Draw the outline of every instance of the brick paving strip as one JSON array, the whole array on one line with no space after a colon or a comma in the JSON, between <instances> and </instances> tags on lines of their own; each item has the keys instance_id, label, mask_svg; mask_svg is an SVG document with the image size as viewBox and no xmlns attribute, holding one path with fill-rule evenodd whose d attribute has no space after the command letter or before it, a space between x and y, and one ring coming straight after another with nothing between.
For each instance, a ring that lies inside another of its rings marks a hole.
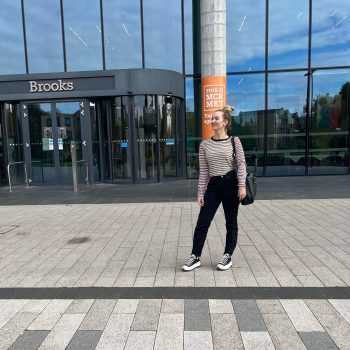
<instances>
[{"instance_id":1,"label":"brick paving strip","mask_svg":"<svg viewBox=\"0 0 350 350\"><path fill-rule=\"evenodd\" d=\"M108 349L176 349L243 349L247 350L266 349L313 349L317 350L350 349L350 300L334 299L255 299L240 300L236 299L173 299L87 299L65 300L51 299L37 300L21 299L17 300L3 299L0 303L1 310L0 319L0 349L20 350L43 349L67 349L71 350Z\"/></svg>"},{"instance_id":2,"label":"brick paving strip","mask_svg":"<svg viewBox=\"0 0 350 350\"><path fill-rule=\"evenodd\" d=\"M350 299L350 287L268 287L264 288L260 287L89 287L63 288L0 288L0 299L68 299L169 299L235 299L239 300L244 299L345 299Z\"/></svg>"}]
</instances>

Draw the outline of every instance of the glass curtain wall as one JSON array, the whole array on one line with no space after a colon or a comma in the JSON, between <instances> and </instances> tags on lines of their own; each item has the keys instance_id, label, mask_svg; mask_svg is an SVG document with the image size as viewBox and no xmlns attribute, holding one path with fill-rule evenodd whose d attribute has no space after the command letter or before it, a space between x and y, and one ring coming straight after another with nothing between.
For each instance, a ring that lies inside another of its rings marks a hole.
<instances>
[{"instance_id":1,"label":"glass curtain wall","mask_svg":"<svg viewBox=\"0 0 350 350\"><path fill-rule=\"evenodd\" d=\"M66 61L67 69L68 71L91 70L98 70L103 69L102 58L101 22L100 9L100 0L89 0L88 5L87 5L86 1L80 0L71 1L63 0L64 18L64 29L65 39Z\"/></svg>"},{"instance_id":2,"label":"glass curtain wall","mask_svg":"<svg viewBox=\"0 0 350 350\"><path fill-rule=\"evenodd\" d=\"M229 134L233 136L238 136L244 146L246 161L250 172L255 169L256 160L258 167L258 174L262 175L263 170L264 152L264 74L247 74L245 75L239 75L229 76L227 80L227 102L235 107L231 127Z\"/></svg>"},{"instance_id":3,"label":"glass curtain wall","mask_svg":"<svg viewBox=\"0 0 350 350\"><path fill-rule=\"evenodd\" d=\"M87 2L82 0L2 0L0 15L0 74L40 73L112 69L145 68L168 69L183 73L183 56L182 9L183 3L187 7L191 0L176 0L168 2L164 2L157 0L91 0ZM190 52L192 28L186 28L186 42ZM187 22L191 22L192 16L190 12L186 12L190 17ZM189 54L187 59L192 60ZM188 61L190 67L192 62Z\"/></svg>"},{"instance_id":4,"label":"glass curtain wall","mask_svg":"<svg viewBox=\"0 0 350 350\"><path fill-rule=\"evenodd\" d=\"M349 161L349 118L350 62L348 58L350 53L350 8L347 0L334 0L305 1L271 0L257 1L227 0L227 103L235 106L231 134L239 136L245 149L249 172L258 157L258 174L266 176L339 174L350 174ZM186 62L185 69L186 85L187 174L189 178L198 178L198 149L201 138L201 123L200 102L196 97L201 94L200 83L195 84L196 80L200 81L200 76L193 73L189 65L188 52L185 52ZM190 16L186 16L186 8L192 7L188 2L185 8L185 27L191 27ZM201 37L193 35L193 48Z\"/></svg>"},{"instance_id":5,"label":"glass curtain wall","mask_svg":"<svg viewBox=\"0 0 350 350\"><path fill-rule=\"evenodd\" d=\"M176 136L176 108L175 99L169 96L158 96L159 120L159 125L160 133L159 137L160 157L160 177L163 178L172 177L176 177L177 173L176 154L176 147L177 143Z\"/></svg>"},{"instance_id":6,"label":"glass curtain wall","mask_svg":"<svg viewBox=\"0 0 350 350\"><path fill-rule=\"evenodd\" d=\"M22 130L21 125L19 119L19 106L16 104L9 104L5 103L5 121L7 129L7 159L9 163L14 162L23 162L23 147ZM18 184L22 185L24 182L24 171L23 164L18 164L11 166L10 170L11 176L11 181L14 185Z\"/></svg>"},{"instance_id":7,"label":"glass curtain wall","mask_svg":"<svg viewBox=\"0 0 350 350\"><path fill-rule=\"evenodd\" d=\"M29 73L58 72L64 71L64 61L62 37L61 17L60 10L60 0L54 0L48 1L46 0L24 0L24 7L26 34L28 61Z\"/></svg>"},{"instance_id":8,"label":"glass curtain wall","mask_svg":"<svg viewBox=\"0 0 350 350\"><path fill-rule=\"evenodd\" d=\"M5 154L5 146L4 148L5 138L3 133L2 114L0 109L0 186L4 186L6 183L6 173ZM0 104L0 108L2 107Z\"/></svg>"},{"instance_id":9,"label":"glass curtain wall","mask_svg":"<svg viewBox=\"0 0 350 350\"><path fill-rule=\"evenodd\" d=\"M0 74L20 74L26 72L25 63L23 32L21 9L21 0L1 0L0 24Z\"/></svg>"},{"instance_id":10,"label":"glass curtain wall","mask_svg":"<svg viewBox=\"0 0 350 350\"><path fill-rule=\"evenodd\" d=\"M145 68L160 68L173 70L178 72L182 72L182 50L181 7L181 1L177 0L170 1L148 0L143 1L144 33L145 63Z\"/></svg>"},{"instance_id":11,"label":"glass curtain wall","mask_svg":"<svg viewBox=\"0 0 350 350\"><path fill-rule=\"evenodd\" d=\"M158 172L157 155L158 151L157 142L158 129L157 124L157 101L155 96L151 96L134 96L134 113L137 148L138 157L137 172L137 177L141 180L157 181Z\"/></svg>"},{"instance_id":12,"label":"glass curtain wall","mask_svg":"<svg viewBox=\"0 0 350 350\"><path fill-rule=\"evenodd\" d=\"M312 92L310 136L309 174L347 174L349 163L349 109L350 87L350 71L345 71L334 70L332 71L318 71L313 74L312 79Z\"/></svg>"},{"instance_id":13,"label":"glass curtain wall","mask_svg":"<svg viewBox=\"0 0 350 350\"><path fill-rule=\"evenodd\" d=\"M142 68L141 24L140 0L130 0L126 1L122 0L103 0L104 42L106 61L106 69L138 68Z\"/></svg>"},{"instance_id":14,"label":"glass curtain wall","mask_svg":"<svg viewBox=\"0 0 350 350\"><path fill-rule=\"evenodd\" d=\"M119 182L125 180L130 181L132 175L131 172L132 159L131 154L130 129L129 125L128 106L128 97L116 97L111 104L111 135L112 161L113 179Z\"/></svg>"}]
</instances>

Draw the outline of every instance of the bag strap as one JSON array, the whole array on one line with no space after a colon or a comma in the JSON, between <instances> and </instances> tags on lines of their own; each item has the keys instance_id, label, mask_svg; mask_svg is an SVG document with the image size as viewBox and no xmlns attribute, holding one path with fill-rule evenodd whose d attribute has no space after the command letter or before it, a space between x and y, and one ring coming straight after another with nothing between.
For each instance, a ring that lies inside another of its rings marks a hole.
<instances>
[{"instance_id":1,"label":"bag strap","mask_svg":"<svg viewBox=\"0 0 350 350\"><path fill-rule=\"evenodd\" d=\"M236 150L234 138L235 137L231 136L231 141L233 149L233 155L236 161ZM256 157L255 160L255 174L253 175L257 176L257 163L258 157ZM245 161L245 163L247 169L247 164Z\"/></svg>"}]
</instances>

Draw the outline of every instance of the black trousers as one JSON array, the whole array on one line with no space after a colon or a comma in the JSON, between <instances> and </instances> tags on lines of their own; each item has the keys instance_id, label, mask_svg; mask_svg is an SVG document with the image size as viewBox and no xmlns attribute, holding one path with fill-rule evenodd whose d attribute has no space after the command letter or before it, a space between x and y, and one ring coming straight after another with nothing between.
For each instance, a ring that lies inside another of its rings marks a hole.
<instances>
[{"instance_id":1,"label":"black trousers","mask_svg":"<svg viewBox=\"0 0 350 350\"><path fill-rule=\"evenodd\" d=\"M222 203L226 221L226 242L224 254L228 253L232 254L237 244L238 227L237 220L239 203L238 194L238 183L237 176L235 171L231 171L225 175L210 178L204 198L204 206L201 208L194 233L192 255L201 256L202 251L210 224L221 202Z\"/></svg>"}]
</instances>

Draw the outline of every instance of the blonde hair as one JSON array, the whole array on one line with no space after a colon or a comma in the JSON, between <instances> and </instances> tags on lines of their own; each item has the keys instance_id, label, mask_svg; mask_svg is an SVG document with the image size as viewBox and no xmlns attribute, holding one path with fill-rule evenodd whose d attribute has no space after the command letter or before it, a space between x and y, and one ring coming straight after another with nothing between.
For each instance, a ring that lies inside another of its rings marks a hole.
<instances>
[{"instance_id":1,"label":"blonde hair","mask_svg":"<svg viewBox=\"0 0 350 350\"><path fill-rule=\"evenodd\" d=\"M227 105L220 109L219 109L214 112L222 112L223 114L223 119L227 120L228 124L227 122L226 129L228 129L230 127L232 118L231 114L234 110L234 106L228 105Z\"/></svg>"}]
</instances>

